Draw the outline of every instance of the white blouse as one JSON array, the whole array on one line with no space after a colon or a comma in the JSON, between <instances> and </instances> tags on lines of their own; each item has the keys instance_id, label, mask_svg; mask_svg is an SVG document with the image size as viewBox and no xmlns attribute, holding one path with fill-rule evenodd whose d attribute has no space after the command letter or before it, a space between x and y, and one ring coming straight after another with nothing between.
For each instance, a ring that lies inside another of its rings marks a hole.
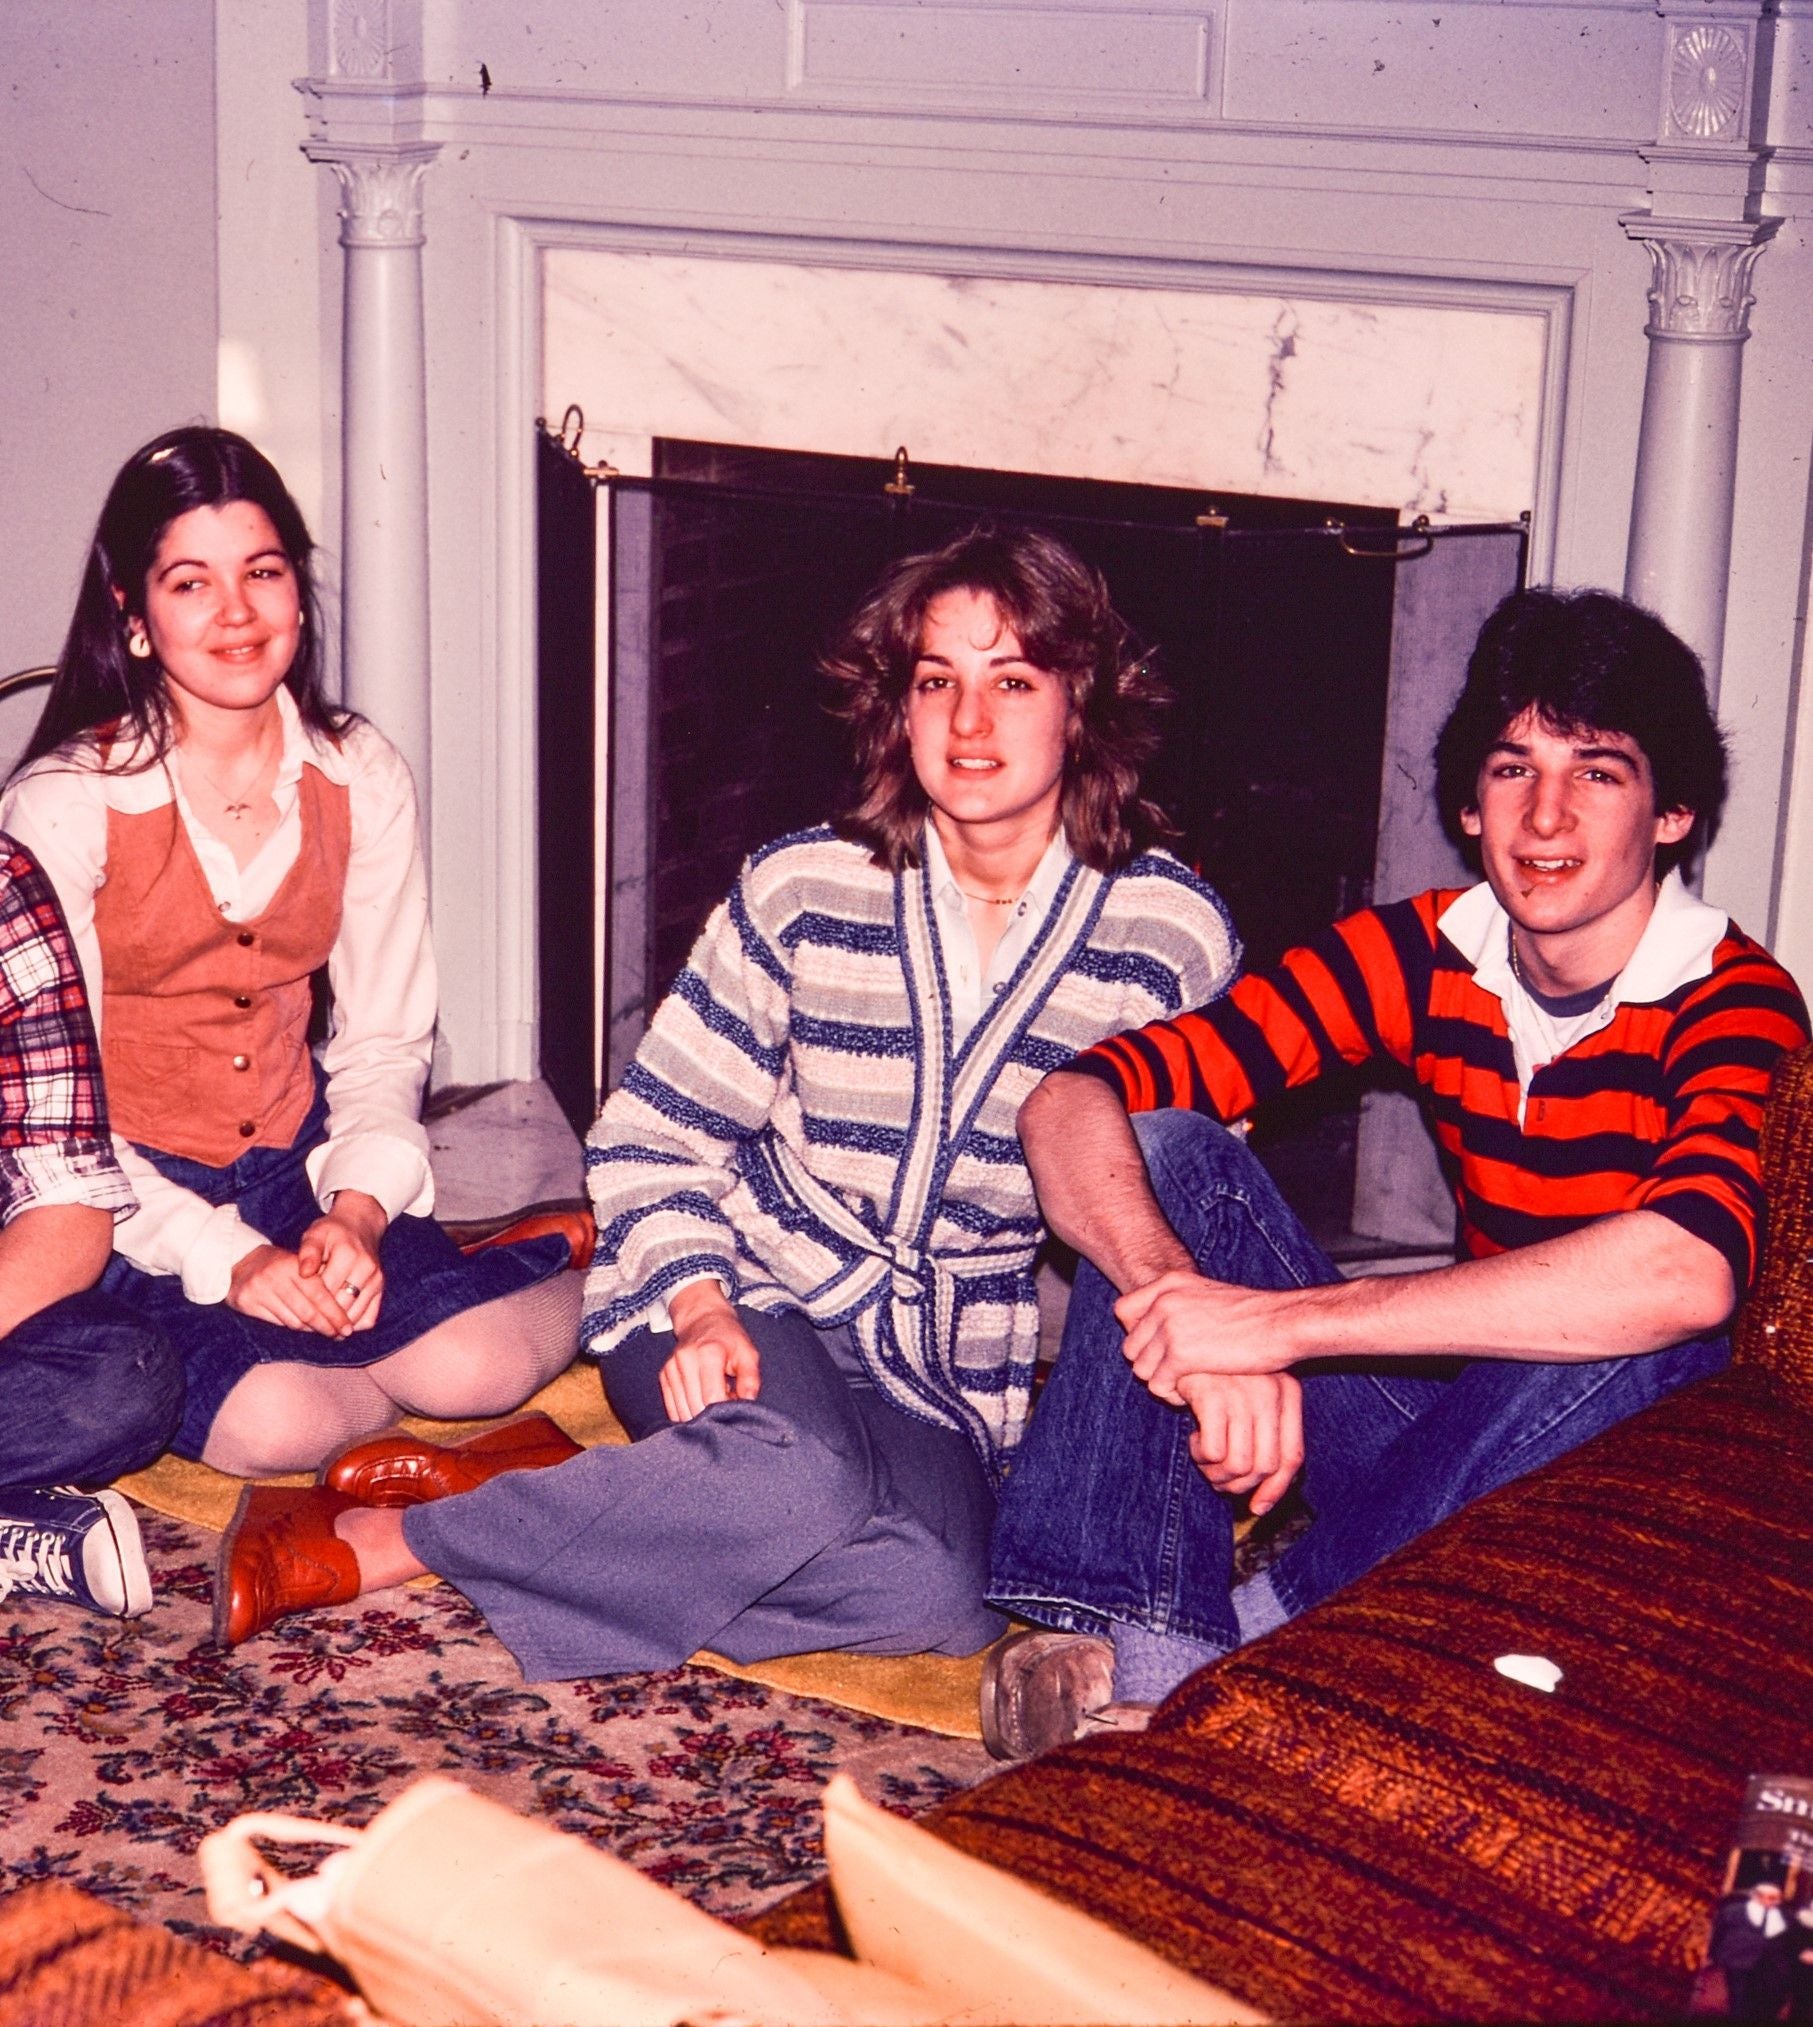
<instances>
[{"instance_id":1,"label":"white blouse","mask_svg":"<svg viewBox=\"0 0 1813 2027\"><path fill-rule=\"evenodd\" d=\"M180 786L181 759L132 773L133 750L117 749L106 772L90 747L44 757L19 776L0 799L0 826L34 853L57 891L83 971L97 1031L101 1025L103 961L94 925L94 894L106 879L107 812L148 813L174 800L218 907L229 921L253 918L267 907L297 858L301 843L300 779L306 763L349 791L351 842L342 920L327 966L334 999L334 1028L322 1054L329 1114L326 1140L307 1157L308 1180L323 1209L343 1187L376 1197L389 1216L431 1214L435 1194L420 1106L431 1057L438 994L413 784L403 757L371 724L356 720L337 746L308 732L287 689L278 689L284 741L274 788L280 822L246 868L198 820ZM114 1144L141 1206L114 1228L116 1249L144 1271L181 1274L185 1293L197 1303L223 1300L236 1262L267 1240L230 1205L215 1206L166 1178L116 1134Z\"/></svg>"},{"instance_id":2,"label":"white blouse","mask_svg":"<svg viewBox=\"0 0 1813 2027\"><path fill-rule=\"evenodd\" d=\"M986 966L981 964L967 900L956 880L935 825L928 819L922 836L926 877L937 910L940 938L945 958L954 1047L960 1047L976 1025L988 1000L1004 991L1048 913L1072 856L1061 827L1054 835L1007 922Z\"/></svg>"}]
</instances>

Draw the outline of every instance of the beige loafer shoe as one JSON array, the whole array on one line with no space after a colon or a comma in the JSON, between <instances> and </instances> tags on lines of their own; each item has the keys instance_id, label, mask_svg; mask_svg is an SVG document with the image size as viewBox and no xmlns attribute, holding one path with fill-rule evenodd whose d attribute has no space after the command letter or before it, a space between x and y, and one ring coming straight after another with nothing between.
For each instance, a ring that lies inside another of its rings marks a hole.
<instances>
[{"instance_id":1,"label":"beige loafer shoe","mask_svg":"<svg viewBox=\"0 0 1813 2027\"><path fill-rule=\"evenodd\" d=\"M1023 1760L1081 1736L1086 1718L1112 1701L1113 1649L1111 1641L1096 1636L1049 1631L1015 1633L992 1649L984 1663L980 1701L982 1736L991 1755L1004 1760Z\"/></svg>"}]
</instances>

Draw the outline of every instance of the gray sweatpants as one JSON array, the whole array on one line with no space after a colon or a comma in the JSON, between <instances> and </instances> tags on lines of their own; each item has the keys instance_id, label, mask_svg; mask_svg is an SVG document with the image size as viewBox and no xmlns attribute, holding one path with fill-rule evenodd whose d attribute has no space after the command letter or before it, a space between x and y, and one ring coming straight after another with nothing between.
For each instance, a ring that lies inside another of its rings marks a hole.
<instances>
[{"instance_id":1,"label":"gray sweatpants","mask_svg":"<svg viewBox=\"0 0 1813 2027\"><path fill-rule=\"evenodd\" d=\"M508 1474L471 1493L409 1510L403 1526L413 1554L471 1598L532 1681L671 1667L706 1646L742 1663L826 1648L888 1654L977 1652L1005 1625L983 1602L994 1495L967 1438L897 1410L864 1376L841 1332L824 1338L802 1317L738 1310L762 1357L759 1397L715 1405L688 1423L668 1422L657 1379L674 1338L640 1330L611 1353L603 1366L607 1397L633 1443L595 1449L550 1470Z\"/></svg>"}]
</instances>

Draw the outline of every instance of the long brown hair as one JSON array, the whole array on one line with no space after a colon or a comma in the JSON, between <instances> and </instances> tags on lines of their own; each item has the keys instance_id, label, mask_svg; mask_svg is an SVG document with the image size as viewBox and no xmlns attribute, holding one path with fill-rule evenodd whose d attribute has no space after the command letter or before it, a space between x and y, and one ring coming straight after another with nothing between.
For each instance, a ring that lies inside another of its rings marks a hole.
<instances>
[{"instance_id":1,"label":"long brown hair","mask_svg":"<svg viewBox=\"0 0 1813 2027\"><path fill-rule=\"evenodd\" d=\"M911 764L905 705L929 607L943 595L965 590L988 598L1032 665L1060 679L1071 701L1071 724L1060 813L1071 851L1096 871L1117 872L1142 850L1174 833L1159 809L1139 795L1139 772L1158 744L1158 715L1170 698L1114 609L1103 577L1054 536L1034 529L999 529L983 523L940 549L894 563L852 616L818 665L835 689L832 708L851 728L858 778L858 799L833 822L838 834L869 847L877 863L893 873L918 862L928 803Z\"/></svg>"}]
</instances>

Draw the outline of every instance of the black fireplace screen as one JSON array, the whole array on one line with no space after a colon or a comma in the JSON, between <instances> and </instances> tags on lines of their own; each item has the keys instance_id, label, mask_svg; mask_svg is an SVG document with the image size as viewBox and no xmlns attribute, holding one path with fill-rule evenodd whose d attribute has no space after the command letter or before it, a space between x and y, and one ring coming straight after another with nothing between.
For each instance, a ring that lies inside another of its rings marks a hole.
<instances>
[{"instance_id":1,"label":"black fireplace screen","mask_svg":"<svg viewBox=\"0 0 1813 2027\"><path fill-rule=\"evenodd\" d=\"M663 445L655 479L610 478L601 488L602 543L574 460L542 436L541 1001L544 1075L579 1128L620 1076L653 1008L749 849L837 810L850 789L841 728L825 711L816 651L891 559L934 546L984 519L1049 527L1104 572L1119 609L1153 653L1176 698L1148 788L1179 829L1175 849L1225 896L1255 964L1372 896L1376 878L1393 878L1402 892L1454 871L1437 831L1392 818L1427 750L1417 725L1454 694L1478 619L1522 577L1522 525L1411 532L1390 513L1296 503L1207 501L1195 495L977 473L913 473L911 492L884 491L872 462ZM602 606L595 607L591 557L609 556ZM591 851L595 785L603 793L602 851Z\"/></svg>"}]
</instances>

